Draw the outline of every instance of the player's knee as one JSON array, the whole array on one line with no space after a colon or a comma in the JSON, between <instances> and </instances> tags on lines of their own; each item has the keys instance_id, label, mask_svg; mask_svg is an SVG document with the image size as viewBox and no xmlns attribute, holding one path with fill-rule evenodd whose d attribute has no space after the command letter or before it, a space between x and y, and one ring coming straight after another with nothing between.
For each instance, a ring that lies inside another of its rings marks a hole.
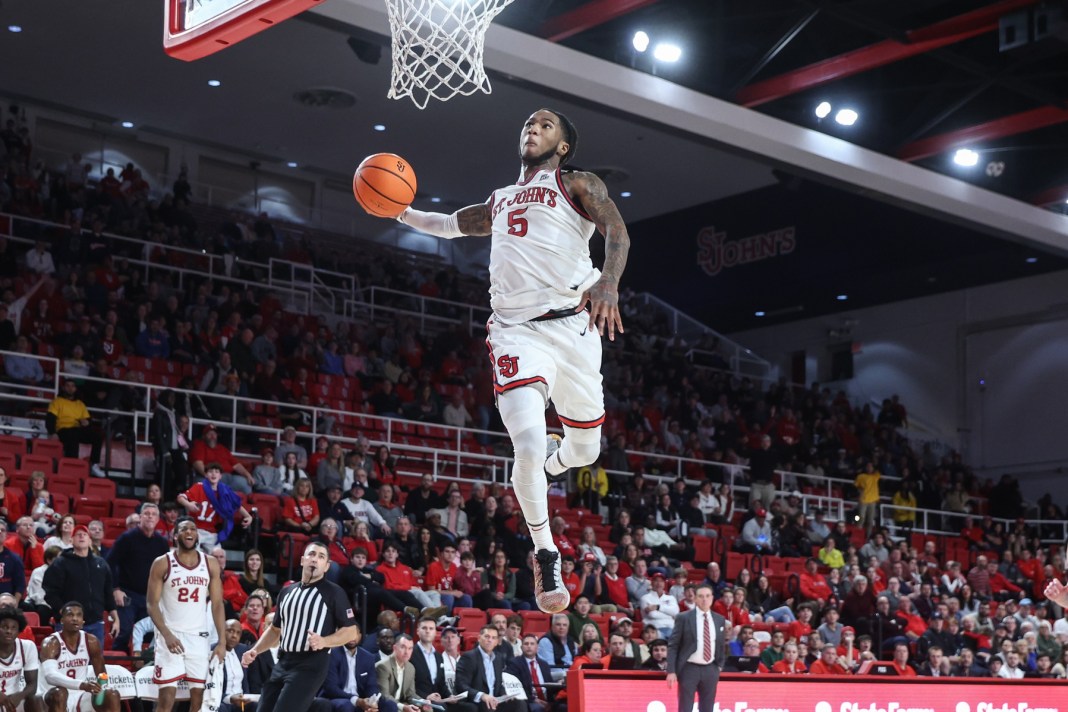
<instances>
[{"instance_id":1,"label":"player's knee","mask_svg":"<svg viewBox=\"0 0 1068 712\"><path fill-rule=\"evenodd\" d=\"M595 462L600 453L600 427L586 429L572 428L567 429L561 451L561 459L568 467L583 467Z\"/></svg>"},{"instance_id":2,"label":"player's knee","mask_svg":"<svg viewBox=\"0 0 1068 712\"><path fill-rule=\"evenodd\" d=\"M595 462L600 453L600 446L599 442L590 443L580 442L572 442L570 449L570 454L577 463L571 466L578 467L582 467L591 464Z\"/></svg>"},{"instance_id":3,"label":"player's knee","mask_svg":"<svg viewBox=\"0 0 1068 712\"><path fill-rule=\"evenodd\" d=\"M513 480L517 469L521 470L530 469L540 473L546 456L546 446L544 430L539 431L536 427L516 434L512 437L514 452L514 457L517 467L513 471Z\"/></svg>"}]
</instances>

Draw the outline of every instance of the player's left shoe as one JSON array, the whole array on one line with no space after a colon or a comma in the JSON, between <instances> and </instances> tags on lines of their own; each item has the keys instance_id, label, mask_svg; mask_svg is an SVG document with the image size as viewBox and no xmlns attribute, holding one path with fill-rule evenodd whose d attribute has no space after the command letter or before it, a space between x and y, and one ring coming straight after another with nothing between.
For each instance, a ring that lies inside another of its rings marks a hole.
<instances>
[{"instance_id":1,"label":"player's left shoe","mask_svg":"<svg viewBox=\"0 0 1068 712\"><path fill-rule=\"evenodd\" d=\"M534 568L535 598L538 607L545 613L553 614L565 611L570 604L570 595L563 581L559 552L546 549L541 549L536 552L534 559Z\"/></svg>"},{"instance_id":2,"label":"player's left shoe","mask_svg":"<svg viewBox=\"0 0 1068 712\"><path fill-rule=\"evenodd\" d=\"M560 448L562 444L562 437L557 434L548 434L547 441L546 461L554 455ZM556 475L552 474L545 469L546 480L551 484L566 481L568 474L568 470Z\"/></svg>"}]
</instances>

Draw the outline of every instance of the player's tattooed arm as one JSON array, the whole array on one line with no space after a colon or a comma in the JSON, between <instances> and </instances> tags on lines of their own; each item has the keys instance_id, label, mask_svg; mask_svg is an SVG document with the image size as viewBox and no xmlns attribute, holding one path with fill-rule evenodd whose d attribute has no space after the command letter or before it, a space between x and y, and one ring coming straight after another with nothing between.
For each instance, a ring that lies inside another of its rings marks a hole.
<instances>
[{"instance_id":1,"label":"player's tattooed arm","mask_svg":"<svg viewBox=\"0 0 1068 712\"><path fill-rule=\"evenodd\" d=\"M492 231L492 222L491 207L489 203L467 206L456 213L459 230L469 236L490 236Z\"/></svg>"},{"instance_id":2,"label":"player's tattooed arm","mask_svg":"<svg viewBox=\"0 0 1068 712\"><path fill-rule=\"evenodd\" d=\"M607 332L610 340L614 340L615 332L624 333L618 302L618 284L624 270L629 250L630 242L626 227L617 207L610 197L602 180L593 173L577 172L567 175L567 188L583 207L605 239L605 259L601 277L581 299L580 310L589 302L591 314L590 325L603 335Z\"/></svg>"}]
</instances>

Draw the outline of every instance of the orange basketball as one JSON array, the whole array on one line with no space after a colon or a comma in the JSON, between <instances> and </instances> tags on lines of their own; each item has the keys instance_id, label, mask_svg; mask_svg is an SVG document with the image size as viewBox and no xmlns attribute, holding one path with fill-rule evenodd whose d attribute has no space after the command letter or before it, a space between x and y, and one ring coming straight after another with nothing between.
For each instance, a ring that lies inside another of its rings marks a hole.
<instances>
[{"instance_id":1,"label":"orange basketball","mask_svg":"<svg viewBox=\"0 0 1068 712\"><path fill-rule=\"evenodd\" d=\"M380 217L393 218L405 210L413 201L417 190L417 181L414 171L406 160L392 153L378 153L367 157L360 163L353 177L353 190L356 200L368 213Z\"/></svg>"}]
</instances>

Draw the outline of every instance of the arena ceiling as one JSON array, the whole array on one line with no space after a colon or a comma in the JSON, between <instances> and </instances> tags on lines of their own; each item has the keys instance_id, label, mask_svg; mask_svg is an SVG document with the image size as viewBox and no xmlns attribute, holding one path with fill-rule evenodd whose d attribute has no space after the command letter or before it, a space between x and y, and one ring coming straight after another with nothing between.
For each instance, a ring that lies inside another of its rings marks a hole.
<instances>
[{"instance_id":1,"label":"arena ceiling","mask_svg":"<svg viewBox=\"0 0 1068 712\"><path fill-rule=\"evenodd\" d=\"M492 71L494 93L432 104L424 111L385 98L389 80L388 45L376 63L374 49L385 44L381 28L354 26L330 10L352 0L329 0L315 10L205 59L190 64L169 58L161 51L162 2L88 3L83 0L5 0L0 8L0 94L10 102L32 103L80 115L111 132L128 120L139 137L210 145L254 157L264 169L344 182L363 155L387 149L409 157L420 176L420 201L435 197L451 208L484 199L494 187L514 177L518 128L529 111L548 103L572 114L583 135L578 164L601 173L645 245L635 251L647 264L656 257L656 239L693 240L693 235L662 234L658 226L675 226L686 216L723 225L722 210L765 196L779 219L799 193L834 210L857 214L863 200L885 199L814 173L644 116L625 106L605 106L542 76ZM1019 201L1063 213L1068 193L1068 113L1062 97L1067 64L1060 2L941 0L518 0L498 18L499 25L617 65L626 66L801 128L813 130ZM822 249L795 253L792 269L806 274L818 260L821 279L778 280L781 264L752 264L745 284L773 280L783 285L772 320L794 319L1068 267L1055 241L1023 245L1010 231L982 229L957 215L950 230L940 231L941 214L915 228L914 207L890 200L906 226L872 264L870 248L850 234L818 235ZM767 303L766 295L736 288L710 325L726 332L767 322L751 316ZM682 47L682 59L669 67L633 50L632 37L638 29ZM311 108L293 97L316 88L341 89L356 98L350 109ZM1022 14L1022 47L999 51L999 21ZM961 146L977 151L977 166L964 169L951 160ZM681 307L703 316L701 287L697 284ZM832 119L840 107L857 111L856 124L842 127ZM656 275L670 283L670 264L641 284L655 290ZM814 110L825 100L833 112L821 121ZM827 292L851 294L848 303L827 298ZM827 272L827 253L837 257Z\"/></svg>"}]
</instances>

